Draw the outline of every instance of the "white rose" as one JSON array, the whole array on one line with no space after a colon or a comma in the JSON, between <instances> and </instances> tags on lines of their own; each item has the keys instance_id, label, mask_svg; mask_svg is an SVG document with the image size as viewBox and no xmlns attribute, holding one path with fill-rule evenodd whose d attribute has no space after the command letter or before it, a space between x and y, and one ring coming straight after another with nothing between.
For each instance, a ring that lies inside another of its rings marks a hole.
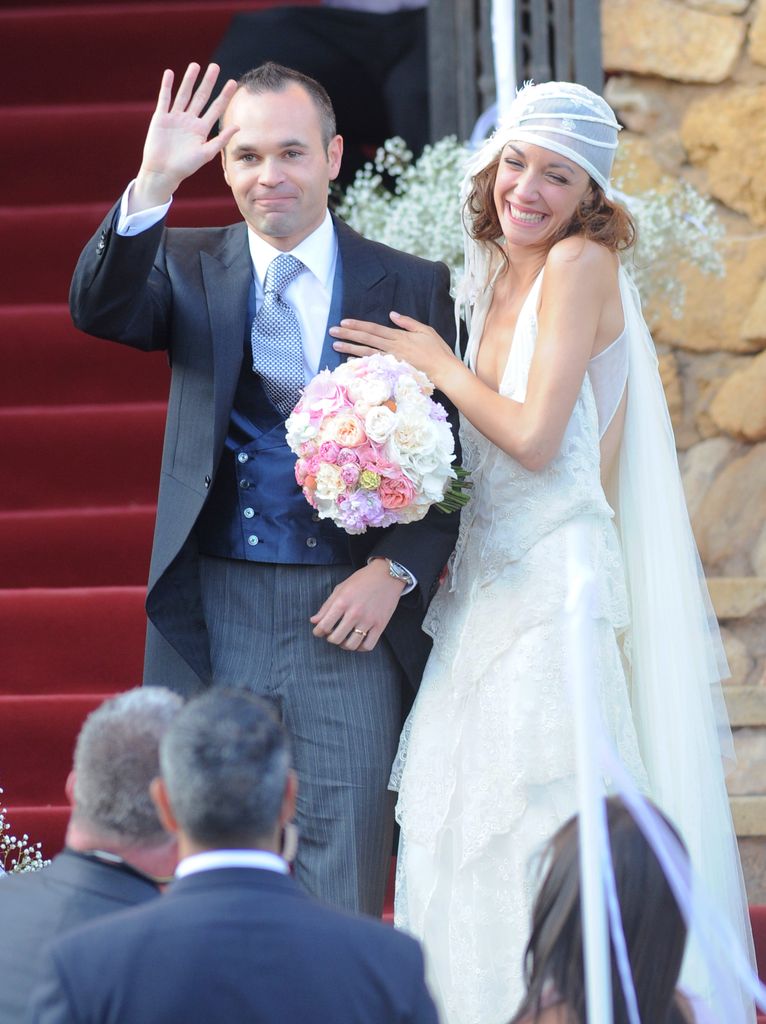
<instances>
[{"instance_id":1,"label":"white rose","mask_svg":"<svg viewBox=\"0 0 766 1024\"><path fill-rule=\"evenodd\" d=\"M445 421L433 421L436 435L436 449L439 454L440 459L447 463L451 463L454 456L455 446L455 438L449 423Z\"/></svg>"},{"instance_id":2,"label":"white rose","mask_svg":"<svg viewBox=\"0 0 766 1024\"><path fill-rule=\"evenodd\" d=\"M442 500L445 490L446 477L444 473L427 473L423 475L421 483L421 491L423 498L430 502L437 502Z\"/></svg>"},{"instance_id":3,"label":"white rose","mask_svg":"<svg viewBox=\"0 0 766 1024\"><path fill-rule=\"evenodd\" d=\"M395 387L395 398L398 405L411 404L415 406L422 406L429 400L423 392L419 384L413 376L401 376L397 381Z\"/></svg>"},{"instance_id":4,"label":"white rose","mask_svg":"<svg viewBox=\"0 0 766 1024\"><path fill-rule=\"evenodd\" d=\"M389 384L385 379L373 376L360 376L350 382L347 389L349 397L352 402L362 401L370 407L382 404L392 396Z\"/></svg>"},{"instance_id":5,"label":"white rose","mask_svg":"<svg viewBox=\"0 0 766 1024\"><path fill-rule=\"evenodd\" d=\"M385 405L370 408L365 418L365 428L368 438L379 445L385 442L395 428L397 421L396 415Z\"/></svg>"},{"instance_id":6,"label":"white rose","mask_svg":"<svg viewBox=\"0 0 766 1024\"><path fill-rule=\"evenodd\" d=\"M444 460L440 456L437 450L433 449L424 451L413 451L408 453L408 462L412 472L416 473L421 478L427 474L432 474L438 472L443 473Z\"/></svg>"},{"instance_id":7,"label":"white rose","mask_svg":"<svg viewBox=\"0 0 766 1024\"><path fill-rule=\"evenodd\" d=\"M396 427L392 436L396 446L400 451L409 453L416 452L422 453L432 451L436 448L437 440L434 422L419 410L408 410L398 414Z\"/></svg>"},{"instance_id":8,"label":"white rose","mask_svg":"<svg viewBox=\"0 0 766 1024\"><path fill-rule=\"evenodd\" d=\"M302 445L306 442L316 437L318 431L316 426L312 426L309 414L301 412L291 414L286 422L286 439L288 444L292 451L297 453Z\"/></svg>"},{"instance_id":9,"label":"white rose","mask_svg":"<svg viewBox=\"0 0 766 1024\"><path fill-rule=\"evenodd\" d=\"M324 462L319 468L316 477L315 499L320 507L325 502L334 502L341 493L345 491L345 487L340 470L337 466Z\"/></svg>"}]
</instances>

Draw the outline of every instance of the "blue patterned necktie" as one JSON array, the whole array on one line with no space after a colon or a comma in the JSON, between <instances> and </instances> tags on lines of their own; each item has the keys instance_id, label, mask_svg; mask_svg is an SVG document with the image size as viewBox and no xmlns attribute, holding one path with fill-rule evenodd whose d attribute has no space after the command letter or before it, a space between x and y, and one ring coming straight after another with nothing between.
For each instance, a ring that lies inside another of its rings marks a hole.
<instances>
[{"instance_id":1,"label":"blue patterned necktie","mask_svg":"<svg viewBox=\"0 0 766 1024\"><path fill-rule=\"evenodd\" d=\"M254 372L258 373L268 398L285 419L291 413L304 386L303 353L300 325L294 309L280 297L286 289L306 268L302 262L290 254L282 254L274 259L267 269L264 284L264 299L253 321L251 335Z\"/></svg>"}]
</instances>

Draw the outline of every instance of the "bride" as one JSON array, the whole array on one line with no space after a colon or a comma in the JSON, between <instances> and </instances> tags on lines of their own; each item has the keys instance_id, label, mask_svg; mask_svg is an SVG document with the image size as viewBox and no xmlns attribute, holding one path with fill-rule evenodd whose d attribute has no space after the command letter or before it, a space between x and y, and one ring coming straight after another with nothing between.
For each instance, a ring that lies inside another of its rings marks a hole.
<instances>
[{"instance_id":1,"label":"bride","mask_svg":"<svg viewBox=\"0 0 766 1024\"><path fill-rule=\"evenodd\" d=\"M534 855L576 809L574 736L565 678L563 621L567 526L576 521L585 532L597 589L593 683L604 722L627 771L678 826L711 896L747 946L750 941L743 884L720 759L720 738L726 723L718 683L727 671L687 516L657 363L637 294L617 255L635 239L629 213L607 197L619 126L605 101L582 86L556 82L521 89L502 127L473 158L463 185L466 270L461 297L470 331L465 365L429 327L392 312L393 329L347 319L334 331L337 350L356 356L385 350L421 369L460 410L462 451L475 488L462 520L448 584L436 595L425 622L435 644L393 768L401 836L397 876L396 923L424 941L433 993L448 1024L500 1024L511 1017L523 993L522 964L534 891Z\"/></svg>"}]
</instances>

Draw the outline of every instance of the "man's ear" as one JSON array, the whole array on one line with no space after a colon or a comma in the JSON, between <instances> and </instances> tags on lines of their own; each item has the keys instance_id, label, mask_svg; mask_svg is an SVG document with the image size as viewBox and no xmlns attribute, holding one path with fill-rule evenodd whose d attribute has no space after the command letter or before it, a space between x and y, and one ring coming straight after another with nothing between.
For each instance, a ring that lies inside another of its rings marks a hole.
<instances>
[{"instance_id":1,"label":"man's ear","mask_svg":"<svg viewBox=\"0 0 766 1024\"><path fill-rule=\"evenodd\" d=\"M74 790L76 779L76 774L73 768L68 774L65 785L65 793L68 801L71 807L74 807Z\"/></svg>"},{"instance_id":2,"label":"man's ear","mask_svg":"<svg viewBox=\"0 0 766 1024\"><path fill-rule=\"evenodd\" d=\"M221 151L221 160L223 171L223 175L227 185L231 187L227 173L225 149Z\"/></svg>"},{"instance_id":3,"label":"man's ear","mask_svg":"<svg viewBox=\"0 0 766 1024\"><path fill-rule=\"evenodd\" d=\"M298 784L298 780L297 773L292 769L290 769L287 776L285 788L280 815L280 826L283 828L286 823L293 821L296 811Z\"/></svg>"},{"instance_id":4,"label":"man's ear","mask_svg":"<svg viewBox=\"0 0 766 1024\"><path fill-rule=\"evenodd\" d=\"M330 180L335 180L340 170L343 152L343 137L337 134L330 142L327 148L327 156L329 167L329 176Z\"/></svg>"},{"instance_id":5,"label":"man's ear","mask_svg":"<svg viewBox=\"0 0 766 1024\"><path fill-rule=\"evenodd\" d=\"M164 780L160 777L155 777L150 784L149 791L153 802L157 810L160 821L164 829L169 833L174 835L178 833L179 827L171 806Z\"/></svg>"}]
</instances>

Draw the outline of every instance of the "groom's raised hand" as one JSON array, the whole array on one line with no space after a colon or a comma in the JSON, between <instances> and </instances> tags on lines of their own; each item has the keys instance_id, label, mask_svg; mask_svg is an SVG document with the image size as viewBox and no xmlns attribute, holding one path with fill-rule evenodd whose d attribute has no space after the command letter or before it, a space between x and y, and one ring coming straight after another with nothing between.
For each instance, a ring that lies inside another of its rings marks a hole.
<instances>
[{"instance_id":1,"label":"groom's raised hand","mask_svg":"<svg viewBox=\"0 0 766 1024\"><path fill-rule=\"evenodd\" d=\"M172 91L174 76L171 70L164 70L156 107L145 139L142 163L129 199L128 214L166 204L181 183L216 156L239 130L238 125L228 125L213 139L208 138L215 123L225 110L237 88L236 82L228 80L219 95L203 115L202 111L209 99L220 70L217 64L210 64L200 82L195 86L200 70L200 64L190 63L173 98Z\"/></svg>"}]
</instances>

